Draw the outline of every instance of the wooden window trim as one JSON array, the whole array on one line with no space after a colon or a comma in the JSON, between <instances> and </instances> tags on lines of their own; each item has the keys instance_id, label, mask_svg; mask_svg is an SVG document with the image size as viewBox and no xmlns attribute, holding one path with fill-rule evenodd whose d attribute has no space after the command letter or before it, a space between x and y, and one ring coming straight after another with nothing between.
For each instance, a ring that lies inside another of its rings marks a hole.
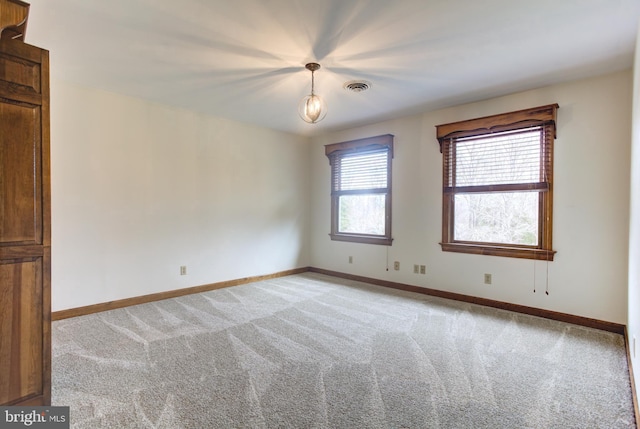
<instances>
[{"instance_id":1,"label":"wooden window trim","mask_svg":"<svg viewBox=\"0 0 640 429\"><path fill-rule=\"evenodd\" d=\"M446 186L448 182L446 160L443 154L443 188L442 221L442 240L440 244L443 251L553 261L556 252L552 249L553 180L553 147L556 136L556 122L558 103L544 106L480 118L444 124L436 126L441 153L446 141L458 138L488 135L493 133L516 130L530 126L544 126L547 131L548 142L544 145L550 153L542 155L549 157L546 181L532 184L527 187L507 185L497 185L456 188L456 192ZM454 239L454 197L457 193L470 192L506 192L516 190L540 190L538 223L539 238L537 246L508 245L497 243L489 243L458 241Z\"/></svg>"},{"instance_id":2,"label":"wooden window trim","mask_svg":"<svg viewBox=\"0 0 640 429\"><path fill-rule=\"evenodd\" d=\"M517 129L524 128L528 125L539 125L545 123L553 123L554 129L554 138L556 137L555 126L558 104L552 104L543 106L479 118L469 120L465 120L436 126L437 132L437 138L440 144L441 153L444 139L463 137L469 137Z\"/></svg>"},{"instance_id":3,"label":"wooden window trim","mask_svg":"<svg viewBox=\"0 0 640 429\"><path fill-rule=\"evenodd\" d=\"M384 149L388 150L387 169L387 186L386 190L363 191L342 191L338 194L333 192L333 182L331 182L331 231L329 235L333 241L337 241L383 245L392 245L392 219L391 215L392 203L392 176L393 140L394 136L390 134L376 136L331 144L325 146L325 154L329 159L332 171L331 176L331 180L333 180L333 164L334 160L348 154L355 153L364 153L377 150ZM386 195L385 206L385 235L377 235L361 234L338 232L338 226L339 207L338 200L340 195L344 195L371 194L372 193L383 193Z\"/></svg>"}]
</instances>

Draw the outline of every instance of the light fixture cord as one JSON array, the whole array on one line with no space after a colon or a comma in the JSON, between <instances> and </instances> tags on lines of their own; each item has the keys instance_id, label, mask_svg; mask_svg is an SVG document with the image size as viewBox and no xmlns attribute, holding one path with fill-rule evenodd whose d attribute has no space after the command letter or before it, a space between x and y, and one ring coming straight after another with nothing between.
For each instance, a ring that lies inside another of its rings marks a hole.
<instances>
[{"instance_id":1,"label":"light fixture cord","mask_svg":"<svg viewBox=\"0 0 640 429\"><path fill-rule=\"evenodd\" d=\"M312 83L311 94L313 97L314 93L314 72L312 69Z\"/></svg>"}]
</instances>

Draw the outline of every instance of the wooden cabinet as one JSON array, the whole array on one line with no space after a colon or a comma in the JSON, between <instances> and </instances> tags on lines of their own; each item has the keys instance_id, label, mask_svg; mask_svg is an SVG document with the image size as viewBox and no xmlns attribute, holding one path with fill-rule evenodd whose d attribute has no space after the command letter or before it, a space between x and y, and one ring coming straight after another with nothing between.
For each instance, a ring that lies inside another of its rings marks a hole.
<instances>
[{"instance_id":1,"label":"wooden cabinet","mask_svg":"<svg viewBox=\"0 0 640 429\"><path fill-rule=\"evenodd\" d=\"M48 51L28 45L18 40L0 40L0 405L50 405L51 342L50 337L50 287L51 283L49 137L49 80Z\"/></svg>"}]
</instances>

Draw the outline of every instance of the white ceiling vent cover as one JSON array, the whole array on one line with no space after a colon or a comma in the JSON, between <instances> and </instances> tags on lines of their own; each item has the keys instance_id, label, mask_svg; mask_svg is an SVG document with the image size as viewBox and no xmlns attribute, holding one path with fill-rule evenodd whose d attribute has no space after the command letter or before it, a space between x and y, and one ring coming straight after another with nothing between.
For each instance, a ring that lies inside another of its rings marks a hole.
<instances>
[{"instance_id":1,"label":"white ceiling vent cover","mask_svg":"<svg viewBox=\"0 0 640 429\"><path fill-rule=\"evenodd\" d=\"M370 82L366 81L359 81L353 80L355 81L349 81L344 83L343 88L348 91L359 93L359 92L363 92L371 88L372 84Z\"/></svg>"}]
</instances>

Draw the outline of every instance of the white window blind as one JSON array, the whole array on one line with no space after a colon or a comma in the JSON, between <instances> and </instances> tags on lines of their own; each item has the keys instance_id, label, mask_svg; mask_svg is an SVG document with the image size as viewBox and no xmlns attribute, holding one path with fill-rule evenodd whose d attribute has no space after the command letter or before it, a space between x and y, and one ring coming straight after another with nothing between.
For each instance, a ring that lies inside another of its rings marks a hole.
<instances>
[{"instance_id":1,"label":"white window blind","mask_svg":"<svg viewBox=\"0 0 640 429\"><path fill-rule=\"evenodd\" d=\"M445 189L446 193L454 193L523 190L548 190L548 179L551 162L545 141L549 127L536 126L517 130L471 137L464 137L447 140L443 148Z\"/></svg>"},{"instance_id":2,"label":"white window blind","mask_svg":"<svg viewBox=\"0 0 640 429\"><path fill-rule=\"evenodd\" d=\"M388 187L388 176L387 178L389 150L385 147L384 149L353 154L345 155L336 159L332 173L332 193L339 192L343 194L356 193L362 193L357 191L377 192L385 192Z\"/></svg>"}]
</instances>

